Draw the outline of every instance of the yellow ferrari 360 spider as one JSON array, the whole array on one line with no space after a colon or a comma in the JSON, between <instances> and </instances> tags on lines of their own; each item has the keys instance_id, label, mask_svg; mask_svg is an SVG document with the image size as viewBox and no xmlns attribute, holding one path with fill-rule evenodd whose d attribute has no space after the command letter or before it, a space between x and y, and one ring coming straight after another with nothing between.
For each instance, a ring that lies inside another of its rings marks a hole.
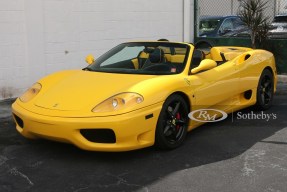
<instances>
[{"instance_id":1,"label":"yellow ferrari 360 spider","mask_svg":"<svg viewBox=\"0 0 287 192\"><path fill-rule=\"evenodd\" d=\"M90 54L85 60L90 64L82 70L67 70L51 74L41 79L16 100L12 107L17 131L27 138L40 138L71 143L82 149L98 151L126 151L155 145L161 148L168 149L176 148L184 142L187 132L205 122L216 121L229 113L253 105L262 110L268 109L271 105L277 82L277 73L273 54L264 50L255 50L243 47L213 47L207 53L197 49L191 44L162 41L152 42L131 42L120 44L95 60ZM204 114L200 109L206 109ZM196 110L199 114L195 114Z\"/></svg>"}]
</instances>

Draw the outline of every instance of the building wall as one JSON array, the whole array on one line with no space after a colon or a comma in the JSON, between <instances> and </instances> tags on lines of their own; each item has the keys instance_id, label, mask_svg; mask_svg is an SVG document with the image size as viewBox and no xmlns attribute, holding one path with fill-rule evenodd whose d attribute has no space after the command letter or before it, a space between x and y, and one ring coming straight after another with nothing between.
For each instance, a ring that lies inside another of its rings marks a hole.
<instances>
[{"instance_id":1,"label":"building wall","mask_svg":"<svg viewBox=\"0 0 287 192\"><path fill-rule=\"evenodd\" d=\"M0 3L0 99L3 98L12 97L14 93L18 93L18 89L23 89L27 84L26 50L26 43L25 20L25 13L24 0L13 0L5 1L1 0Z\"/></svg>"},{"instance_id":2,"label":"building wall","mask_svg":"<svg viewBox=\"0 0 287 192\"><path fill-rule=\"evenodd\" d=\"M174 0L88 0L0 0L0 99L8 98L17 96L38 79L43 76L59 70L81 68L86 66L84 60L86 55L91 53L98 56L119 43L132 40L155 40L161 38L165 38L176 41L183 41L183 0L174 1Z\"/></svg>"}]
</instances>

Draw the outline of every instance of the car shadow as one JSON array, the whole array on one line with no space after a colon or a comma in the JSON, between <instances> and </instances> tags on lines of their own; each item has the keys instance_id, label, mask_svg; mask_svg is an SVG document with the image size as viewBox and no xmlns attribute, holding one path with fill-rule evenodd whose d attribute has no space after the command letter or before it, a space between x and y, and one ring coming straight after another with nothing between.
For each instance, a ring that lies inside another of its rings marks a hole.
<instances>
[{"instance_id":1,"label":"car shadow","mask_svg":"<svg viewBox=\"0 0 287 192\"><path fill-rule=\"evenodd\" d=\"M14 125L11 120L6 122L6 127L10 128L6 130L7 136L0 136L0 180L2 184L2 189L42 191L74 191L78 190L85 191L126 191L143 190L148 186L175 172L225 160L239 156L258 142L269 142L264 140L282 129L286 127L287 123L284 119L284 109L286 111L286 105L282 105L282 102L275 98L273 107L264 113L275 114L278 118L274 120L258 119L249 120L245 119L238 119L235 114L220 122L206 124L190 132L187 136L186 141L182 147L169 151L158 150L153 147L135 151L112 153L83 151L71 145L67 144L57 143L43 140L29 141L23 138L12 130L10 130ZM246 114L254 110L249 108L241 111ZM14 167L18 171L10 174ZM15 178L17 172L19 177ZM21 174L26 176L26 180Z\"/></svg>"}]
</instances>

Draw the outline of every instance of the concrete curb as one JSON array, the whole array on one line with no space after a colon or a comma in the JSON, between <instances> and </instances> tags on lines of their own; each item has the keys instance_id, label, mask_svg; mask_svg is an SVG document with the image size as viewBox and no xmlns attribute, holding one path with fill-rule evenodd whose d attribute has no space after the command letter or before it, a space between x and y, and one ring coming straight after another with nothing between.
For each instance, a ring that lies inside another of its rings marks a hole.
<instances>
[{"instance_id":1,"label":"concrete curb","mask_svg":"<svg viewBox=\"0 0 287 192\"><path fill-rule=\"evenodd\" d=\"M0 101L0 119L4 119L5 118L10 117L12 116L11 111L11 106L12 104L15 100L15 98L9 98L11 99L7 99Z\"/></svg>"},{"instance_id":2,"label":"concrete curb","mask_svg":"<svg viewBox=\"0 0 287 192\"><path fill-rule=\"evenodd\" d=\"M278 79L278 82L281 83L287 83L287 75L277 75Z\"/></svg>"}]
</instances>

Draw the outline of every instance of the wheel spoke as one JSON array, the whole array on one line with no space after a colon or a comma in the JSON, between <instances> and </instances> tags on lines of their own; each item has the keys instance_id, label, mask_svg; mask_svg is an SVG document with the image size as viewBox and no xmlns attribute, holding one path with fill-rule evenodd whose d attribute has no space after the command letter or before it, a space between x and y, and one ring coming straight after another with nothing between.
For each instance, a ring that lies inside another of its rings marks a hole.
<instances>
[{"instance_id":1,"label":"wheel spoke","mask_svg":"<svg viewBox=\"0 0 287 192\"><path fill-rule=\"evenodd\" d=\"M271 98L271 93L269 92L265 92L265 100L269 102L269 101Z\"/></svg>"},{"instance_id":2,"label":"wheel spoke","mask_svg":"<svg viewBox=\"0 0 287 192\"><path fill-rule=\"evenodd\" d=\"M264 93L261 93L261 99L264 104L265 104L265 97Z\"/></svg>"},{"instance_id":3,"label":"wheel spoke","mask_svg":"<svg viewBox=\"0 0 287 192\"><path fill-rule=\"evenodd\" d=\"M181 119L177 119L175 123L177 124L175 125L182 125L186 123L185 120Z\"/></svg>"},{"instance_id":4,"label":"wheel spoke","mask_svg":"<svg viewBox=\"0 0 287 192\"><path fill-rule=\"evenodd\" d=\"M172 115L175 116L178 111L180 106L180 102L178 102L175 107L173 111L172 110Z\"/></svg>"},{"instance_id":5,"label":"wheel spoke","mask_svg":"<svg viewBox=\"0 0 287 192\"><path fill-rule=\"evenodd\" d=\"M260 85L260 90L259 88L260 94L263 93L264 87L263 85Z\"/></svg>"},{"instance_id":6,"label":"wheel spoke","mask_svg":"<svg viewBox=\"0 0 287 192\"><path fill-rule=\"evenodd\" d=\"M172 120L173 117L173 113L172 112L173 110L171 106L169 106L166 111L167 111L167 113Z\"/></svg>"},{"instance_id":7,"label":"wheel spoke","mask_svg":"<svg viewBox=\"0 0 287 192\"><path fill-rule=\"evenodd\" d=\"M175 140L173 141L177 141L177 134L178 132L177 131L173 131L172 134L172 138Z\"/></svg>"},{"instance_id":8,"label":"wheel spoke","mask_svg":"<svg viewBox=\"0 0 287 192\"><path fill-rule=\"evenodd\" d=\"M182 132L182 126L178 131L176 135L176 139L179 137Z\"/></svg>"},{"instance_id":9,"label":"wheel spoke","mask_svg":"<svg viewBox=\"0 0 287 192\"><path fill-rule=\"evenodd\" d=\"M172 120L173 116L172 111L171 113L168 109L167 112L169 116L169 118L171 118Z\"/></svg>"},{"instance_id":10,"label":"wheel spoke","mask_svg":"<svg viewBox=\"0 0 287 192\"><path fill-rule=\"evenodd\" d=\"M169 136L171 134L167 135L167 134L171 127L170 125L166 125L165 129L164 127L164 133L163 131L164 135Z\"/></svg>"},{"instance_id":11,"label":"wheel spoke","mask_svg":"<svg viewBox=\"0 0 287 192\"><path fill-rule=\"evenodd\" d=\"M264 84L265 89L266 88L270 88L271 84L271 82L270 81L266 81Z\"/></svg>"}]
</instances>

